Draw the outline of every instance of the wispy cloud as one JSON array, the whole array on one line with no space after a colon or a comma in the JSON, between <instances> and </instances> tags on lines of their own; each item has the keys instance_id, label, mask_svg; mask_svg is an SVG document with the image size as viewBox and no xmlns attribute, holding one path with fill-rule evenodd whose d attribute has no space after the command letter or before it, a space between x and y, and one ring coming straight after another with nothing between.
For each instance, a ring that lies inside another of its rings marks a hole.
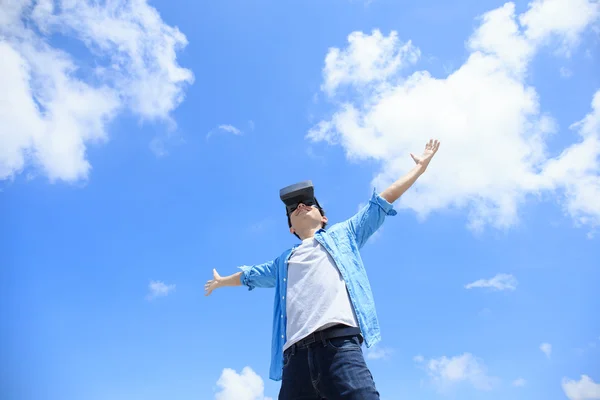
<instances>
[{"instance_id":1,"label":"wispy cloud","mask_svg":"<svg viewBox=\"0 0 600 400\"><path fill-rule=\"evenodd\" d=\"M244 367L240 374L229 368L225 368L217 382L220 391L215 394L215 400L272 400L271 398L264 395L264 383L262 378L249 367Z\"/></svg>"},{"instance_id":2,"label":"wispy cloud","mask_svg":"<svg viewBox=\"0 0 600 400\"><path fill-rule=\"evenodd\" d=\"M582 347L575 348L575 350L579 355L583 355L585 352L589 351L593 351L599 348L600 341L600 337L599 337L595 340L589 341L586 346Z\"/></svg>"},{"instance_id":3,"label":"wispy cloud","mask_svg":"<svg viewBox=\"0 0 600 400\"><path fill-rule=\"evenodd\" d=\"M526 380L522 378L518 378L512 382L512 385L516 387L522 387L526 385Z\"/></svg>"},{"instance_id":4,"label":"wispy cloud","mask_svg":"<svg viewBox=\"0 0 600 400\"><path fill-rule=\"evenodd\" d=\"M593 379L586 375L582 375L579 381L563 378L562 383L562 389L569 400L596 400L600 399L600 383L595 383Z\"/></svg>"},{"instance_id":5,"label":"wispy cloud","mask_svg":"<svg viewBox=\"0 0 600 400\"><path fill-rule=\"evenodd\" d=\"M570 78L572 75L573 74L571 70L565 67L561 67L560 69L560 73L561 77L566 78Z\"/></svg>"},{"instance_id":6,"label":"wispy cloud","mask_svg":"<svg viewBox=\"0 0 600 400\"><path fill-rule=\"evenodd\" d=\"M373 360L388 359L393 353L393 349L377 346L367 350L366 355L367 359Z\"/></svg>"},{"instance_id":7,"label":"wispy cloud","mask_svg":"<svg viewBox=\"0 0 600 400\"><path fill-rule=\"evenodd\" d=\"M216 128L207 133L206 139L207 138L208 139L209 138L215 134L220 132L223 133L227 133L232 134L238 136L243 134L243 131L232 125L228 124L224 124L220 125ZM252 124L252 128L254 126L253 122Z\"/></svg>"},{"instance_id":8,"label":"wispy cloud","mask_svg":"<svg viewBox=\"0 0 600 400\"><path fill-rule=\"evenodd\" d=\"M552 351L552 345L548 343L542 343L540 346L540 350L545 354L547 358L550 358Z\"/></svg>"},{"instance_id":9,"label":"wispy cloud","mask_svg":"<svg viewBox=\"0 0 600 400\"><path fill-rule=\"evenodd\" d=\"M466 383L478 390L491 390L498 380L497 378L488 376L486 367L482 360L469 353L464 353L461 355L449 358L445 356L436 359L434 358L427 360L421 355L414 357L414 361L427 372L433 384L437 386L440 391L444 392L461 383Z\"/></svg>"},{"instance_id":10,"label":"wispy cloud","mask_svg":"<svg viewBox=\"0 0 600 400\"><path fill-rule=\"evenodd\" d=\"M147 296L148 301L158 297L162 297L166 296L176 289L176 284L170 284L168 285L161 281L151 281L148 286L149 292Z\"/></svg>"},{"instance_id":11,"label":"wispy cloud","mask_svg":"<svg viewBox=\"0 0 600 400\"><path fill-rule=\"evenodd\" d=\"M465 289L480 288L490 288L494 290L500 291L507 290L515 290L518 283L516 279L513 275L509 274L499 274L490 279L481 279L465 285Z\"/></svg>"},{"instance_id":12,"label":"wispy cloud","mask_svg":"<svg viewBox=\"0 0 600 400\"><path fill-rule=\"evenodd\" d=\"M238 135L242 134L242 131L232 125L221 125L217 128L225 132L227 132L231 133L235 135Z\"/></svg>"}]
</instances>

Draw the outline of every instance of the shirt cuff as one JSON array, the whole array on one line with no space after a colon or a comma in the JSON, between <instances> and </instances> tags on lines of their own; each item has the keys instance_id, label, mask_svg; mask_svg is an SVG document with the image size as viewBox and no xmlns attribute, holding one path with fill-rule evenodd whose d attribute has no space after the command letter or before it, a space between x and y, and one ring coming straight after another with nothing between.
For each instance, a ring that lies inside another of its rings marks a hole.
<instances>
[{"instance_id":1,"label":"shirt cuff","mask_svg":"<svg viewBox=\"0 0 600 400\"><path fill-rule=\"evenodd\" d=\"M374 187L373 194L371 200L374 204L376 204L381 207L385 214L389 216L393 216L397 214L397 211L394 209L392 204L378 194L377 190Z\"/></svg>"},{"instance_id":2,"label":"shirt cuff","mask_svg":"<svg viewBox=\"0 0 600 400\"><path fill-rule=\"evenodd\" d=\"M242 273L240 277L240 280L241 284L248 287L248 290L252 290L256 287L250 283L249 276L251 272L252 268L252 266L240 266L239 269L241 269Z\"/></svg>"}]
</instances>

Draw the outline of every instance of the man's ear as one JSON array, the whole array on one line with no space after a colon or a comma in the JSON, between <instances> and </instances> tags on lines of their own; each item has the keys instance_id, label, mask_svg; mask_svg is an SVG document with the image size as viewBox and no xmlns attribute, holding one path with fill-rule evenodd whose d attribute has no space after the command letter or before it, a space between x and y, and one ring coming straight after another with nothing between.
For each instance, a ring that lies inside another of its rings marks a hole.
<instances>
[{"instance_id":1,"label":"man's ear","mask_svg":"<svg viewBox=\"0 0 600 400\"><path fill-rule=\"evenodd\" d=\"M295 231L291 226L290 229L289 228L291 234L294 234L295 232Z\"/></svg>"},{"instance_id":2,"label":"man's ear","mask_svg":"<svg viewBox=\"0 0 600 400\"><path fill-rule=\"evenodd\" d=\"M322 223L326 223L325 224L329 221L328 220L326 216L322 216Z\"/></svg>"}]
</instances>

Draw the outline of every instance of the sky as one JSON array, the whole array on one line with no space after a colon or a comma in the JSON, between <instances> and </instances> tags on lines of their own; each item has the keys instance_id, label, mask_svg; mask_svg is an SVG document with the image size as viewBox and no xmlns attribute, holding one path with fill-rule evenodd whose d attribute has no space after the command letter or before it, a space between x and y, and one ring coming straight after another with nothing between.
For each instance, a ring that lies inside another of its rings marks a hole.
<instances>
[{"instance_id":1,"label":"sky","mask_svg":"<svg viewBox=\"0 0 600 400\"><path fill-rule=\"evenodd\" d=\"M600 4L597 0L463 1L456 5L445 1L339 0L292 3L261 0L208 2L43 0L4 0L0 12L0 308L0 391L6 400L270 400L277 398L280 383L268 380L273 289L222 288L205 298L203 288L215 268L222 276L237 272L237 267L271 260L298 241L288 230L279 188L310 178L332 224L351 217L375 190L381 191L411 168L410 152L419 153L430 138L440 139L441 147L425 174L394 206L399 214L389 218L362 250L382 330L382 343L364 352L382 399L600 400L600 82Z\"/></svg>"}]
</instances>

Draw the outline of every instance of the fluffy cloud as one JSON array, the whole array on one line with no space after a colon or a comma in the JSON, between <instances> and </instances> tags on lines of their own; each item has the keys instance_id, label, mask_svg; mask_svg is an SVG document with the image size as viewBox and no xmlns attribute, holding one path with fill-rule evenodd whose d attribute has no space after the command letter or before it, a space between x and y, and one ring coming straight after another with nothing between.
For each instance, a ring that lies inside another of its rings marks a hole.
<instances>
[{"instance_id":1,"label":"fluffy cloud","mask_svg":"<svg viewBox=\"0 0 600 400\"><path fill-rule=\"evenodd\" d=\"M542 343L540 346L540 350L548 357L546 358L550 358L552 351L552 345L548 343Z\"/></svg>"},{"instance_id":2,"label":"fluffy cloud","mask_svg":"<svg viewBox=\"0 0 600 400\"><path fill-rule=\"evenodd\" d=\"M518 283L515 277L509 274L499 274L490 279L481 279L466 285L465 286L466 289L479 288L491 288L498 291L507 290L515 290Z\"/></svg>"},{"instance_id":3,"label":"fluffy cloud","mask_svg":"<svg viewBox=\"0 0 600 400\"><path fill-rule=\"evenodd\" d=\"M525 29L525 36L530 40L536 43L545 42L554 38L559 39L562 43L562 49L568 53L571 47L578 43L581 33L592 23L600 17L600 7L597 1L589 0L536 0L531 3L528 11L519 17L520 22Z\"/></svg>"},{"instance_id":4,"label":"fluffy cloud","mask_svg":"<svg viewBox=\"0 0 600 400\"><path fill-rule=\"evenodd\" d=\"M420 51L410 43L401 44L395 31L386 38L377 30L371 35L366 35L361 32L354 32L348 36L349 47L343 51L333 47L327 55L325 61L323 90L330 94L334 94L337 88L346 84L361 86L375 81L380 82L393 75L404 66L416 62L420 56Z\"/></svg>"},{"instance_id":5,"label":"fluffy cloud","mask_svg":"<svg viewBox=\"0 0 600 400\"><path fill-rule=\"evenodd\" d=\"M167 296L171 292L175 290L176 286L175 284L168 285L163 282L159 281L151 281L148 286L149 292L147 298L150 300L158 297L162 297Z\"/></svg>"},{"instance_id":6,"label":"fluffy cloud","mask_svg":"<svg viewBox=\"0 0 600 400\"><path fill-rule=\"evenodd\" d=\"M51 180L75 181L86 178L91 167L85 156L88 144L107 141L107 126L119 112L128 109L143 120L159 120L172 125L169 115L182 101L184 87L193 81L192 72L177 65L176 50L187 45L185 36L177 29L164 24L156 10L142 0L127 1L113 0L99 4L90 1L6 0L0 10L0 35L4 38L0 45L0 73L3 77L0 89L0 101L3 105L0 115L0 179L12 178L30 165L40 169ZM87 62L49 44L49 36L58 34L81 41L89 51L93 60Z\"/></svg>"},{"instance_id":7,"label":"fluffy cloud","mask_svg":"<svg viewBox=\"0 0 600 400\"><path fill-rule=\"evenodd\" d=\"M228 368L224 369L217 383L220 390L215 396L215 400L273 400L264 396L264 384L262 378L249 367L245 367L240 374L233 370Z\"/></svg>"},{"instance_id":8,"label":"fluffy cloud","mask_svg":"<svg viewBox=\"0 0 600 400\"><path fill-rule=\"evenodd\" d=\"M445 78L436 78L426 71L417 71L407 76L402 76L402 68L414 62L420 53L410 42L402 43L395 32L386 37L376 30L369 35L355 32L350 35L346 49L331 48L325 59L323 90L337 107L331 118L318 122L306 135L310 141L341 145L350 159L373 159L380 162L381 170L374 179L374 186L385 187L414 165L408 154L419 150L431 136L441 140L442 146L428 173L421 178L418 186L404 195L398 206L412 209L423 218L433 211L450 207L469 210L469 227L477 231L488 225L503 229L517 224L519 204L529 197L548 192L564 194L565 210L580 223L593 227L600 224L600 203L594 200L600 195L599 94L594 97L590 114L572 126L582 141L569 147L558 158L550 158L546 150L546 139L558 130L556 122L541 110L537 91L526 82L529 65L536 52L557 42L564 49L573 50L583 32L599 18L599 3L589 0L577 0L578 8L569 0L535 0L524 14L516 15L513 2L483 14L478 26L467 42L470 54L464 64ZM349 99L336 94L346 87L353 94ZM547 17L558 10L560 17Z\"/></svg>"},{"instance_id":9,"label":"fluffy cloud","mask_svg":"<svg viewBox=\"0 0 600 400\"><path fill-rule=\"evenodd\" d=\"M565 394L570 400L596 400L600 399L600 384L596 383L587 375L582 375L579 381L563 378L562 387Z\"/></svg>"},{"instance_id":10,"label":"fluffy cloud","mask_svg":"<svg viewBox=\"0 0 600 400\"><path fill-rule=\"evenodd\" d=\"M427 360L422 356L418 356L414 357L414 361L418 363L428 374L433 383L442 391L449 389L456 384L467 383L479 390L491 390L498 379L487 375L487 369L483 361L468 353L464 354L450 358L443 356L439 358Z\"/></svg>"},{"instance_id":11,"label":"fluffy cloud","mask_svg":"<svg viewBox=\"0 0 600 400\"><path fill-rule=\"evenodd\" d=\"M600 226L600 175L600 89L595 95L592 102L592 111L584 118L570 127L579 133L580 141L566 149L556 158L548 161L545 165L542 174L554 182L556 187L564 190L564 202L566 211L574 218L577 223L593 226Z\"/></svg>"}]
</instances>

